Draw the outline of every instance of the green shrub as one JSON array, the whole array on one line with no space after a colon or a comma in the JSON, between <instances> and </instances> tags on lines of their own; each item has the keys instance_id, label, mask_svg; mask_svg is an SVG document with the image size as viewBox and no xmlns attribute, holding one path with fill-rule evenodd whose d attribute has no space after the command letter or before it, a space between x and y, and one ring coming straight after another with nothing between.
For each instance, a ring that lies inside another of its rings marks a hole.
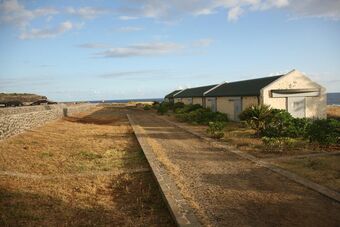
<instances>
[{"instance_id":1,"label":"green shrub","mask_svg":"<svg viewBox=\"0 0 340 227\"><path fill-rule=\"evenodd\" d=\"M225 114L217 112L212 112L210 109L201 107L200 105L186 105L182 108L176 110L176 118L181 121L200 124L207 124L212 121L213 122L219 121L221 122L226 121L224 122L228 121L228 116Z\"/></svg>"},{"instance_id":2,"label":"green shrub","mask_svg":"<svg viewBox=\"0 0 340 227\"><path fill-rule=\"evenodd\" d=\"M153 101L152 106L159 106L161 104L157 101Z\"/></svg>"},{"instance_id":3,"label":"green shrub","mask_svg":"<svg viewBox=\"0 0 340 227\"><path fill-rule=\"evenodd\" d=\"M223 131L226 125L225 122L221 122L217 121L215 122L209 122L207 132L211 137L219 139L224 137L224 131Z\"/></svg>"},{"instance_id":4,"label":"green shrub","mask_svg":"<svg viewBox=\"0 0 340 227\"><path fill-rule=\"evenodd\" d=\"M296 140L292 138L288 137L262 137L262 141L265 146L265 150L270 151L279 151L281 152L288 148L289 148L293 147L296 142Z\"/></svg>"},{"instance_id":5,"label":"green shrub","mask_svg":"<svg viewBox=\"0 0 340 227\"><path fill-rule=\"evenodd\" d=\"M150 105L146 105L142 108L145 110L150 110L151 108L151 106Z\"/></svg>"},{"instance_id":6,"label":"green shrub","mask_svg":"<svg viewBox=\"0 0 340 227\"><path fill-rule=\"evenodd\" d=\"M175 113L177 109L182 109L185 105L185 104L181 102L176 102L178 103L174 103L172 108Z\"/></svg>"},{"instance_id":7,"label":"green shrub","mask_svg":"<svg viewBox=\"0 0 340 227\"><path fill-rule=\"evenodd\" d=\"M160 103L156 101L154 101L152 105L152 108L158 110L158 109L160 105Z\"/></svg>"},{"instance_id":8,"label":"green shrub","mask_svg":"<svg viewBox=\"0 0 340 227\"><path fill-rule=\"evenodd\" d=\"M167 102L162 102L159 106L157 110L158 113L162 115L168 112L169 108L170 108L171 104Z\"/></svg>"},{"instance_id":9,"label":"green shrub","mask_svg":"<svg viewBox=\"0 0 340 227\"><path fill-rule=\"evenodd\" d=\"M239 116L239 117L241 121L245 121L248 126L255 130L257 135L260 135L261 133L265 128L267 124L270 119L272 113L272 109L267 105L260 105L256 106L251 106L244 110Z\"/></svg>"},{"instance_id":10,"label":"green shrub","mask_svg":"<svg viewBox=\"0 0 340 227\"><path fill-rule=\"evenodd\" d=\"M339 144L340 138L340 121L332 119L324 119L320 120L316 120L311 124L308 126L307 131L307 136L306 136L309 140L311 142L317 142L322 145L326 145L327 146L331 144Z\"/></svg>"},{"instance_id":11,"label":"green shrub","mask_svg":"<svg viewBox=\"0 0 340 227\"><path fill-rule=\"evenodd\" d=\"M272 109L268 106L264 105L259 106L254 106L250 107L243 111L240 115L240 119L246 122L246 126L247 125L255 130L258 136L275 137L305 137L307 128L311 121L305 118L301 119L297 118L293 118L290 113L285 110Z\"/></svg>"},{"instance_id":12,"label":"green shrub","mask_svg":"<svg viewBox=\"0 0 340 227\"><path fill-rule=\"evenodd\" d=\"M268 118L268 120L265 127L262 131L261 134L262 136L275 137L301 137L301 138L305 137L307 128L311 121L309 119L303 118L293 118L290 113L289 114L286 110L282 110L272 109L272 113L271 114Z\"/></svg>"}]
</instances>

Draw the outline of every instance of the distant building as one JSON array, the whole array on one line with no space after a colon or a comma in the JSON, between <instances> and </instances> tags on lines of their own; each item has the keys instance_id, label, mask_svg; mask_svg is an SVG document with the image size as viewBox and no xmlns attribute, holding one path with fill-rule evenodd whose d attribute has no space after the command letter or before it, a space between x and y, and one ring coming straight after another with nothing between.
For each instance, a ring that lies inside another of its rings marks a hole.
<instances>
[{"instance_id":1,"label":"distant building","mask_svg":"<svg viewBox=\"0 0 340 227\"><path fill-rule=\"evenodd\" d=\"M168 94L164 97L164 101L167 102L174 103L174 95L175 95L182 91L183 90L176 90Z\"/></svg>"},{"instance_id":2,"label":"distant building","mask_svg":"<svg viewBox=\"0 0 340 227\"><path fill-rule=\"evenodd\" d=\"M230 119L237 121L240 113L248 107L254 105L265 104L278 109L285 109L294 117L303 118L301 117L314 118L326 118L326 99L325 88L313 81L303 74L296 70L293 70L286 74L269 77L232 82L227 82L217 85L213 85L188 89L182 91L173 96L175 101L181 101L187 104L195 104L194 100L203 100L196 103L213 110L228 114ZM201 93L200 97L197 93ZM201 91L206 89L206 91Z\"/></svg>"}]
</instances>

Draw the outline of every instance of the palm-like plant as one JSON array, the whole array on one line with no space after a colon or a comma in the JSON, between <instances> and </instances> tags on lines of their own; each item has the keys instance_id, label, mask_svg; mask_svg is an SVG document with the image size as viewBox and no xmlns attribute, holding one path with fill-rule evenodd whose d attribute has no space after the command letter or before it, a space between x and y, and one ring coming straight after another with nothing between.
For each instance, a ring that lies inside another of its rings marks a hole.
<instances>
[{"instance_id":1,"label":"palm-like plant","mask_svg":"<svg viewBox=\"0 0 340 227\"><path fill-rule=\"evenodd\" d=\"M264 129L265 129L269 119L271 118L272 110L269 105L258 105L256 106L251 106L244 110L239 116L240 120L245 121L252 129L256 130L256 133L258 137Z\"/></svg>"}]
</instances>

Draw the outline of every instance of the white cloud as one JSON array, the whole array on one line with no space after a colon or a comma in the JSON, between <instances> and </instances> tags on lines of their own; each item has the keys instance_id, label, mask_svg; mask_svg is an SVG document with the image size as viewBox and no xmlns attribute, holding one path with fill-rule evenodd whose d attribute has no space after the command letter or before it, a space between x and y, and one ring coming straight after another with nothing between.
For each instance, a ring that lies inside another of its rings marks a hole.
<instances>
[{"instance_id":1,"label":"white cloud","mask_svg":"<svg viewBox=\"0 0 340 227\"><path fill-rule=\"evenodd\" d=\"M229 10L228 15L228 20L231 21L237 21L239 18L244 12L244 11L241 7L237 6Z\"/></svg>"},{"instance_id":2,"label":"white cloud","mask_svg":"<svg viewBox=\"0 0 340 227\"><path fill-rule=\"evenodd\" d=\"M117 29L117 31L122 32L135 32L143 30L143 29L142 27L138 27L129 26L125 27L122 27Z\"/></svg>"},{"instance_id":3,"label":"white cloud","mask_svg":"<svg viewBox=\"0 0 340 227\"><path fill-rule=\"evenodd\" d=\"M76 9L72 7L68 7L67 9L66 7L66 12L70 14L74 15L87 19L92 19L97 17L101 15L109 13L109 9L90 7L84 7L78 8Z\"/></svg>"},{"instance_id":4,"label":"white cloud","mask_svg":"<svg viewBox=\"0 0 340 227\"><path fill-rule=\"evenodd\" d=\"M160 55L172 53L176 52L182 49L183 47L184 46L174 43L166 43L157 42L153 43L150 43L136 44L125 47L117 47L101 52L100 52L95 55L102 57L111 58L128 57L141 56Z\"/></svg>"},{"instance_id":5,"label":"white cloud","mask_svg":"<svg viewBox=\"0 0 340 227\"><path fill-rule=\"evenodd\" d=\"M71 22L67 21L65 21L58 26L53 28L47 28L39 29L35 28L30 30L31 31L24 31L24 32L20 34L19 38L24 40L28 39L43 38L52 38L64 33L74 28L74 26Z\"/></svg>"},{"instance_id":6,"label":"white cloud","mask_svg":"<svg viewBox=\"0 0 340 227\"><path fill-rule=\"evenodd\" d=\"M99 75L98 77L106 79L121 78L138 78L148 76L152 76L156 74L158 75L162 73L164 74L164 72L159 70L142 70L138 71L128 71L116 72Z\"/></svg>"},{"instance_id":7,"label":"white cloud","mask_svg":"<svg viewBox=\"0 0 340 227\"><path fill-rule=\"evenodd\" d=\"M138 0L138 7L127 7L117 10L118 13L124 14L124 18L128 19L130 17L134 18L137 17L141 17L154 18L164 20L172 20L187 14L192 15L207 15L212 14L220 10L223 10L227 11L229 21L235 21L242 15L252 11L261 11L273 9L286 9L294 14L298 16L323 17L323 18L340 19L340 0L329 0L325 1L321 0L185 0L187 1L179 0L169 0L165 1L161 0ZM137 3L135 0L131 0L127 2Z\"/></svg>"},{"instance_id":8,"label":"white cloud","mask_svg":"<svg viewBox=\"0 0 340 227\"><path fill-rule=\"evenodd\" d=\"M0 22L3 23L7 23L15 25L20 27L24 27L28 25L32 20L38 17L54 15L60 13L54 8L38 8L34 10L30 10L26 9L24 5L20 4L17 0L5 0L0 2Z\"/></svg>"},{"instance_id":9,"label":"white cloud","mask_svg":"<svg viewBox=\"0 0 340 227\"><path fill-rule=\"evenodd\" d=\"M132 20L139 19L139 17L129 16L119 16L118 18L121 20Z\"/></svg>"},{"instance_id":10,"label":"white cloud","mask_svg":"<svg viewBox=\"0 0 340 227\"><path fill-rule=\"evenodd\" d=\"M210 46L213 42L214 40L210 38L203 38L205 39L200 39L193 42L193 46L198 47L206 47Z\"/></svg>"},{"instance_id":11,"label":"white cloud","mask_svg":"<svg viewBox=\"0 0 340 227\"><path fill-rule=\"evenodd\" d=\"M102 43L83 43L85 44L76 45L79 47L83 48L96 49L105 48L109 48L109 45Z\"/></svg>"}]
</instances>

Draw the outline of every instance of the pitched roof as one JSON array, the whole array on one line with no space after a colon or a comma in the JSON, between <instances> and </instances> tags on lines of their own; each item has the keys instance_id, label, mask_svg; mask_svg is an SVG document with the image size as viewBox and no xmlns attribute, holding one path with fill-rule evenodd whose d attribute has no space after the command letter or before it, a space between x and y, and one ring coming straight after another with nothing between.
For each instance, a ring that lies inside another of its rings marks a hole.
<instances>
[{"instance_id":1,"label":"pitched roof","mask_svg":"<svg viewBox=\"0 0 340 227\"><path fill-rule=\"evenodd\" d=\"M173 98L173 96L177 93L181 91L182 90L176 90L166 95L165 98Z\"/></svg>"},{"instance_id":2,"label":"pitched roof","mask_svg":"<svg viewBox=\"0 0 340 227\"><path fill-rule=\"evenodd\" d=\"M239 81L228 83L223 84L209 92L204 95L208 97L230 96L256 96L260 95L260 90L264 87L283 76L284 75L276 75L278 76L266 77L262 78Z\"/></svg>"},{"instance_id":3,"label":"pitched roof","mask_svg":"<svg viewBox=\"0 0 340 227\"><path fill-rule=\"evenodd\" d=\"M216 86L216 83L215 85L211 85L205 86L197 87L186 89L181 92L173 97L178 98L196 97L203 97L203 93Z\"/></svg>"}]
</instances>

